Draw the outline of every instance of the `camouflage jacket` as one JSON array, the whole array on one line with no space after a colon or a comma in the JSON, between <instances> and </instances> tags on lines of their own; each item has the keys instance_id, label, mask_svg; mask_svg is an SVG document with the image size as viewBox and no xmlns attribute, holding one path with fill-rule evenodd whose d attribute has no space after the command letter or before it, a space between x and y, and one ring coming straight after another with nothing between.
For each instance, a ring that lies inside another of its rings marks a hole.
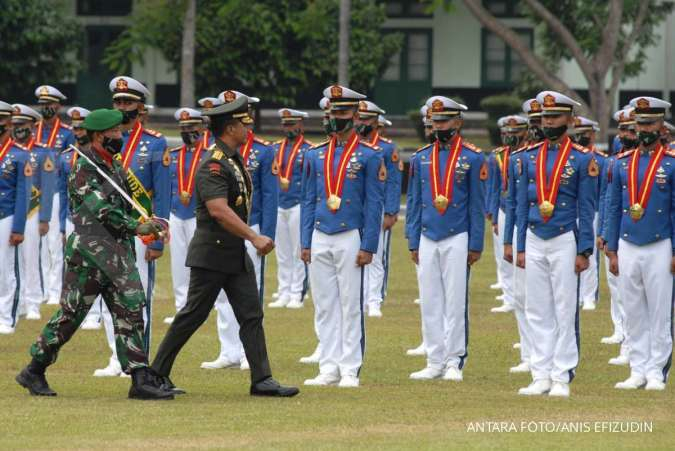
<instances>
[{"instance_id":1,"label":"camouflage jacket","mask_svg":"<svg viewBox=\"0 0 675 451\"><path fill-rule=\"evenodd\" d=\"M103 178L89 162L80 157L68 179L68 197L74 230L67 243L66 254L71 255L76 249L99 265L109 260L108 256L115 256L122 259L133 258L133 238L140 221L133 218L131 207L107 180ZM96 151L88 149L82 151L120 187L130 193L124 169L115 158L110 162L105 161Z\"/></svg>"}]
</instances>

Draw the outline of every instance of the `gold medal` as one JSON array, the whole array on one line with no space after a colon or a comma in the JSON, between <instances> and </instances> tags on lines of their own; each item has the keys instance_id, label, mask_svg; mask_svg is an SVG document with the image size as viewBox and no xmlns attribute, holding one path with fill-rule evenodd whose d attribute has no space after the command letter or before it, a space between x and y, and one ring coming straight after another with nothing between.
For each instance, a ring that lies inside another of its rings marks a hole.
<instances>
[{"instance_id":1,"label":"gold medal","mask_svg":"<svg viewBox=\"0 0 675 451\"><path fill-rule=\"evenodd\" d=\"M284 177L280 177L279 182L280 180L280 185L282 189L282 190L287 191L289 188L290 182L288 178Z\"/></svg>"},{"instance_id":2,"label":"gold medal","mask_svg":"<svg viewBox=\"0 0 675 451\"><path fill-rule=\"evenodd\" d=\"M539 210L542 217L547 218L551 217L553 213L555 207L554 206L551 202L544 200L539 206Z\"/></svg>"},{"instance_id":3,"label":"gold medal","mask_svg":"<svg viewBox=\"0 0 675 451\"><path fill-rule=\"evenodd\" d=\"M240 195L239 195L236 200L235 204L236 206L240 206L243 202L243 197Z\"/></svg>"},{"instance_id":4,"label":"gold medal","mask_svg":"<svg viewBox=\"0 0 675 451\"><path fill-rule=\"evenodd\" d=\"M436 209L439 210L443 211L448 208L447 207L449 203L449 201L447 197L443 195L438 195L434 198L433 202Z\"/></svg>"},{"instance_id":5,"label":"gold medal","mask_svg":"<svg viewBox=\"0 0 675 451\"><path fill-rule=\"evenodd\" d=\"M187 192L181 192L180 196L180 200L183 205L189 205L191 197L189 193Z\"/></svg>"},{"instance_id":6,"label":"gold medal","mask_svg":"<svg viewBox=\"0 0 675 451\"><path fill-rule=\"evenodd\" d=\"M331 194L328 198L326 202L329 209L333 211L337 211L340 207L341 203L341 199L338 195Z\"/></svg>"},{"instance_id":7,"label":"gold medal","mask_svg":"<svg viewBox=\"0 0 675 451\"><path fill-rule=\"evenodd\" d=\"M641 219L644 213L644 209L639 203L635 203L629 208L630 216L633 220L637 220Z\"/></svg>"}]
</instances>

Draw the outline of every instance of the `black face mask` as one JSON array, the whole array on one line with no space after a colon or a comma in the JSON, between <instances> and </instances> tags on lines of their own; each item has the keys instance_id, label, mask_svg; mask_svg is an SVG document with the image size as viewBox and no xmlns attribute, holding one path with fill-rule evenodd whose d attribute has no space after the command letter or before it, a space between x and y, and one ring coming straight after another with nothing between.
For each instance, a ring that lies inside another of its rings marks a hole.
<instances>
[{"instance_id":1,"label":"black face mask","mask_svg":"<svg viewBox=\"0 0 675 451\"><path fill-rule=\"evenodd\" d=\"M8 129L8 127L4 124L0 124L0 135L6 134L5 133Z\"/></svg>"},{"instance_id":2,"label":"black face mask","mask_svg":"<svg viewBox=\"0 0 675 451\"><path fill-rule=\"evenodd\" d=\"M668 136L662 136L661 139L661 143L664 145L668 145L670 141L669 142Z\"/></svg>"},{"instance_id":3,"label":"black face mask","mask_svg":"<svg viewBox=\"0 0 675 451\"><path fill-rule=\"evenodd\" d=\"M41 112L42 116L46 119L50 119L56 115L56 108L49 106L45 106L41 108Z\"/></svg>"},{"instance_id":4,"label":"black face mask","mask_svg":"<svg viewBox=\"0 0 675 451\"><path fill-rule=\"evenodd\" d=\"M329 121L330 133L336 133L345 132L353 127L353 118L346 119L336 118L330 118Z\"/></svg>"},{"instance_id":5,"label":"black face mask","mask_svg":"<svg viewBox=\"0 0 675 451\"><path fill-rule=\"evenodd\" d=\"M12 131L13 138L21 142L28 140L30 137L32 132L30 127L14 127Z\"/></svg>"},{"instance_id":6,"label":"black face mask","mask_svg":"<svg viewBox=\"0 0 675 451\"><path fill-rule=\"evenodd\" d=\"M578 136L575 138L575 142L580 145L584 147L588 147L590 143L590 137L586 136Z\"/></svg>"},{"instance_id":7,"label":"black face mask","mask_svg":"<svg viewBox=\"0 0 675 451\"><path fill-rule=\"evenodd\" d=\"M517 147L520 143L520 139L518 136L514 135L506 135L504 138L504 144L510 147Z\"/></svg>"},{"instance_id":8,"label":"black face mask","mask_svg":"<svg viewBox=\"0 0 675 451\"><path fill-rule=\"evenodd\" d=\"M456 135L457 131L458 130L454 128L450 128L446 130L436 130L434 133L435 137L440 143L445 144L449 142Z\"/></svg>"},{"instance_id":9,"label":"black face mask","mask_svg":"<svg viewBox=\"0 0 675 451\"><path fill-rule=\"evenodd\" d=\"M554 141L558 139L567 131L568 127L567 125L563 125L558 127L543 127L542 129L544 136L550 140Z\"/></svg>"},{"instance_id":10,"label":"black face mask","mask_svg":"<svg viewBox=\"0 0 675 451\"><path fill-rule=\"evenodd\" d=\"M123 144L123 139L117 139L106 137L103 138L102 146L105 150L114 155L121 152Z\"/></svg>"},{"instance_id":11,"label":"black face mask","mask_svg":"<svg viewBox=\"0 0 675 451\"><path fill-rule=\"evenodd\" d=\"M646 132L644 131L638 131L637 135L639 142L645 146L649 146L655 142L661 137L659 131Z\"/></svg>"},{"instance_id":12,"label":"black face mask","mask_svg":"<svg viewBox=\"0 0 675 451\"><path fill-rule=\"evenodd\" d=\"M373 127L374 126L361 123L356 128L357 132L363 137L367 137L373 131Z\"/></svg>"},{"instance_id":13,"label":"black face mask","mask_svg":"<svg viewBox=\"0 0 675 451\"><path fill-rule=\"evenodd\" d=\"M620 137L620 141L624 149L631 149L637 147L638 143L638 140L633 138L627 137Z\"/></svg>"},{"instance_id":14,"label":"black face mask","mask_svg":"<svg viewBox=\"0 0 675 451\"><path fill-rule=\"evenodd\" d=\"M196 131L191 131L189 132L182 132L180 133L182 141L187 145L191 145L198 141L198 140L200 136L200 132Z\"/></svg>"},{"instance_id":15,"label":"black face mask","mask_svg":"<svg viewBox=\"0 0 675 451\"><path fill-rule=\"evenodd\" d=\"M135 110L129 111L123 110L119 110L121 111L123 115L122 124L127 124L133 121L138 117L139 113L137 109Z\"/></svg>"},{"instance_id":16,"label":"black face mask","mask_svg":"<svg viewBox=\"0 0 675 451\"><path fill-rule=\"evenodd\" d=\"M541 141L545 138L544 134L542 130L539 125L530 126L528 130L528 136L530 140L530 141L537 142Z\"/></svg>"},{"instance_id":17,"label":"black face mask","mask_svg":"<svg viewBox=\"0 0 675 451\"><path fill-rule=\"evenodd\" d=\"M86 145L90 143L89 135L85 134L84 135L76 137L76 140L79 145Z\"/></svg>"},{"instance_id":18,"label":"black face mask","mask_svg":"<svg viewBox=\"0 0 675 451\"><path fill-rule=\"evenodd\" d=\"M289 140L293 140L298 137L300 133L298 130L294 129L295 130L290 130L286 132L286 136Z\"/></svg>"}]
</instances>

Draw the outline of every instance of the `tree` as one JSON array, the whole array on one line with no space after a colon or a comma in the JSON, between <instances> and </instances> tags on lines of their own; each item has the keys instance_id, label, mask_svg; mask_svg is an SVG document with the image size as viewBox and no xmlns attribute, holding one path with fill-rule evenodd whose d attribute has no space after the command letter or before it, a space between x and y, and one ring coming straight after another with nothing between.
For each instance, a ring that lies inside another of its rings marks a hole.
<instances>
[{"instance_id":1,"label":"tree","mask_svg":"<svg viewBox=\"0 0 675 451\"><path fill-rule=\"evenodd\" d=\"M188 0L185 14L183 22L182 47L181 58L181 105L192 105L195 103L194 92L195 91L194 80L195 47L196 19L196 0Z\"/></svg>"},{"instance_id":2,"label":"tree","mask_svg":"<svg viewBox=\"0 0 675 451\"><path fill-rule=\"evenodd\" d=\"M653 0L601 0L590 2L582 0L572 0L564 2L557 0L523 0L527 13L534 23L538 23L538 37L544 52L538 55L523 43L518 35L485 9L479 0L462 0L467 8L482 25L497 35L518 54L529 70L551 89L559 91L577 99L599 122L602 135L606 137L612 108L615 102L620 82L637 75L645 69L646 49L658 42L659 37L652 32L666 17L672 9L673 3ZM552 70L547 61L553 61L555 66L560 60L575 60L588 84L589 104Z\"/></svg>"},{"instance_id":3,"label":"tree","mask_svg":"<svg viewBox=\"0 0 675 451\"><path fill-rule=\"evenodd\" d=\"M0 58L2 62L0 73L0 99L10 102L18 98L31 97L36 86L46 83L55 84L75 74L78 68L76 61L80 41L81 31L79 24L64 14L62 2L37 0L3 0L0 16L0 28L2 35L0 42Z\"/></svg>"},{"instance_id":4,"label":"tree","mask_svg":"<svg viewBox=\"0 0 675 451\"><path fill-rule=\"evenodd\" d=\"M338 34L339 0L228 0L224 2L201 0L196 5L196 46L194 70L196 91L200 96L214 95L227 88L235 89L261 97L266 101L294 105L298 95L309 89L335 82L338 50ZM105 61L117 73L127 72L133 62L143 62L145 52L149 47L158 49L179 74L181 65L181 39L186 0L139 0L136 4L131 25L106 52ZM373 0L351 0L350 65L350 86L356 89L369 90L385 69L391 56L399 50L402 38L395 34L383 34L380 28L386 17L383 5Z\"/></svg>"},{"instance_id":5,"label":"tree","mask_svg":"<svg viewBox=\"0 0 675 451\"><path fill-rule=\"evenodd\" d=\"M351 4L350 0L340 0L339 31L339 40L338 75L338 83L342 85L349 85L349 46L350 24L350 8Z\"/></svg>"}]
</instances>

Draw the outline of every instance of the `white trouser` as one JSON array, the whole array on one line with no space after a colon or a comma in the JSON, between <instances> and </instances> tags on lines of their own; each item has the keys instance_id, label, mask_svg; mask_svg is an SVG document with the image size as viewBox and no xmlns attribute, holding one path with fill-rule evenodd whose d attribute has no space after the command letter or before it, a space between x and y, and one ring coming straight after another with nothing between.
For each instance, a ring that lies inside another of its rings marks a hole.
<instances>
[{"instance_id":1,"label":"white trouser","mask_svg":"<svg viewBox=\"0 0 675 451\"><path fill-rule=\"evenodd\" d=\"M571 231L547 240L542 239L528 230L526 241L526 295L525 312L532 332L531 365L533 379L550 379L556 382L570 383L579 361L578 299L579 279L574 270L577 251L575 235Z\"/></svg>"},{"instance_id":2,"label":"white trouser","mask_svg":"<svg viewBox=\"0 0 675 451\"><path fill-rule=\"evenodd\" d=\"M511 264L513 271L513 287L513 304L520 340L520 353L522 362L530 362L532 342L531 332L525 311L526 295L526 278L525 269L517 267L515 264ZM517 236L517 228L515 228L514 236Z\"/></svg>"},{"instance_id":3,"label":"white trouser","mask_svg":"<svg viewBox=\"0 0 675 451\"><path fill-rule=\"evenodd\" d=\"M380 226L380 234L379 234L377 251L373 256L372 263L366 266L365 271L366 300L368 304L382 304L385 295L386 269L385 265L388 265L388 262L384 260L389 258L387 246L391 236L391 231L384 231L382 228L382 220Z\"/></svg>"},{"instance_id":4,"label":"white trouser","mask_svg":"<svg viewBox=\"0 0 675 451\"><path fill-rule=\"evenodd\" d=\"M583 271L580 275L580 301L582 304L590 302L594 302L598 300L599 288L599 255L595 238L593 241L593 254L589 259L589 266L587 270ZM593 222L594 232L594 239L597 235L597 230L599 219L598 213L596 211Z\"/></svg>"},{"instance_id":5,"label":"white trouser","mask_svg":"<svg viewBox=\"0 0 675 451\"><path fill-rule=\"evenodd\" d=\"M498 232L496 249L498 262L497 265L497 271L500 273L499 277L502 287L502 291L504 295L504 304L512 305L514 301L514 265L504 260L504 252L503 239L505 231L505 221L506 217L504 212L499 208L498 219Z\"/></svg>"},{"instance_id":6,"label":"white trouser","mask_svg":"<svg viewBox=\"0 0 675 451\"><path fill-rule=\"evenodd\" d=\"M60 205L60 193L54 193L52 215L49 224L49 232L43 239L41 260L44 279L44 294L50 301L53 300L59 301L60 297L62 285L64 258L64 249L62 236L60 230L60 221L59 217Z\"/></svg>"},{"instance_id":7,"label":"white trouser","mask_svg":"<svg viewBox=\"0 0 675 451\"><path fill-rule=\"evenodd\" d=\"M361 242L359 230L355 230L329 235L314 229L312 240L310 273L313 299L315 304L319 338L322 348L319 365L321 374L358 377L363 360L365 349L365 326L363 310L364 296L364 268L357 266L356 261Z\"/></svg>"},{"instance_id":8,"label":"white trouser","mask_svg":"<svg viewBox=\"0 0 675 451\"><path fill-rule=\"evenodd\" d=\"M419 279L424 341L427 353L427 366L440 370L449 367L463 368L468 354L468 268L467 264L468 248L468 233L464 232L438 241L434 241L424 236L421 237L419 248Z\"/></svg>"},{"instance_id":9,"label":"white trouser","mask_svg":"<svg viewBox=\"0 0 675 451\"><path fill-rule=\"evenodd\" d=\"M240 328L235 316L232 308L225 293L222 289L216 301L215 307L217 312L217 329L220 346L219 358L227 360L231 362L239 362L245 356L243 346L240 340L239 333Z\"/></svg>"},{"instance_id":10,"label":"white trouser","mask_svg":"<svg viewBox=\"0 0 675 451\"><path fill-rule=\"evenodd\" d=\"M625 314L620 293L619 280L618 276L613 275L609 270L609 258L605 255L605 271L610 294L610 313L614 328L613 335L622 336L623 340L621 347L621 353L627 355L628 343L628 338L626 335L624 326L625 322Z\"/></svg>"},{"instance_id":11,"label":"white trouser","mask_svg":"<svg viewBox=\"0 0 675 451\"><path fill-rule=\"evenodd\" d=\"M145 259L145 254L147 247L137 236L135 240L136 265L140 275L141 283L144 291L147 297L148 283L148 263ZM111 350L114 358L117 358L114 331L111 314L104 302L100 302L102 297L98 296L95 302L101 304L101 309L103 322L109 347ZM143 309L143 316L144 324L147 330L148 311L147 307ZM151 330L148 330L146 335L146 339L149 344L150 338Z\"/></svg>"},{"instance_id":12,"label":"white trouser","mask_svg":"<svg viewBox=\"0 0 675 451\"><path fill-rule=\"evenodd\" d=\"M34 309L38 310L43 300L41 267L40 266L40 254L41 238L39 232L39 210L32 215L26 221L24 237L24 241L20 247L20 251L21 285L20 289L21 295L21 302L26 309Z\"/></svg>"},{"instance_id":13,"label":"white trouser","mask_svg":"<svg viewBox=\"0 0 675 451\"><path fill-rule=\"evenodd\" d=\"M416 279L418 288L418 296L422 296L419 294L421 291L421 287L420 274L419 265L415 264ZM420 318L422 338L422 346L426 349L424 341L424 322L422 319L423 317L422 306L420 301Z\"/></svg>"},{"instance_id":14,"label":"white trouser","mask_svg":"<svg viewBox=\"0 0 675 451\"><path fill-rule=\"evenodd\" d=\"M670 264L672 256L671 239L666 239L641 246L635 245L623 240L619 241L618 255L619 259L619 283L625 315L625 330L629 339L629 355L631 374L666 381L670 367L672 355L673 276L670 271Z\"/></svg>"},{"instance_id":15,"label":"white trouser","mask_svg":"<svg viewBox=\"0 0 675 451\"><path fill-rule=\"evenodd\" d=\"M16 291L17 285L17 270L20 268L16 265L18 258L19 248L9 245L9 239L12 232L13 216L9 216L0 220L0 259L2 263L0 266L0 325L11 327L15 326L18 320L17 309L17 302L18 300ZM19 285L24 281L19 278Z\"/></svg>"},{"instance_id":16,"label":"white trouser","mask_svg":"<svg viewBox=\"0 0 675 451\"><path fill-rule=\"evenodd\" d=\"M492 228L492 233L493 253L495 260L497 280L497 283L501 285L502 283L502 271L500 271L501 262L500 253L501 251L503 254L503 248L500 252L500 247L502 246L501 241L499 236L496 235Z\"/></svg>"},{"instance_id":17,"label":"white trouser","mask_svg":"<svg viewBox=\"0 0 675 451\"><path fill-rule=\"evenodd\" d=\"M279 208L277 217L276 240L275 239L276 246L278 289L279 298L291 298L301 300L305 283L306 273L304 262L300 258L300 206L299 204L287 209Z\"/></svg>"},{"instance_id":18,"label":"white trouser","mask_svg":"<svg viewBox=\"0 0 675 451\"><path fill-rule=\"evenodd\" d=\"M187 250L196 228L196 218L181 219L172 214L169 219L169 223L171 232L170 249L171 255L171 271L176 312L180 311L186 304L189 284L190 268L186 266L186 260Z\"/></svg>"}]
</instances>

